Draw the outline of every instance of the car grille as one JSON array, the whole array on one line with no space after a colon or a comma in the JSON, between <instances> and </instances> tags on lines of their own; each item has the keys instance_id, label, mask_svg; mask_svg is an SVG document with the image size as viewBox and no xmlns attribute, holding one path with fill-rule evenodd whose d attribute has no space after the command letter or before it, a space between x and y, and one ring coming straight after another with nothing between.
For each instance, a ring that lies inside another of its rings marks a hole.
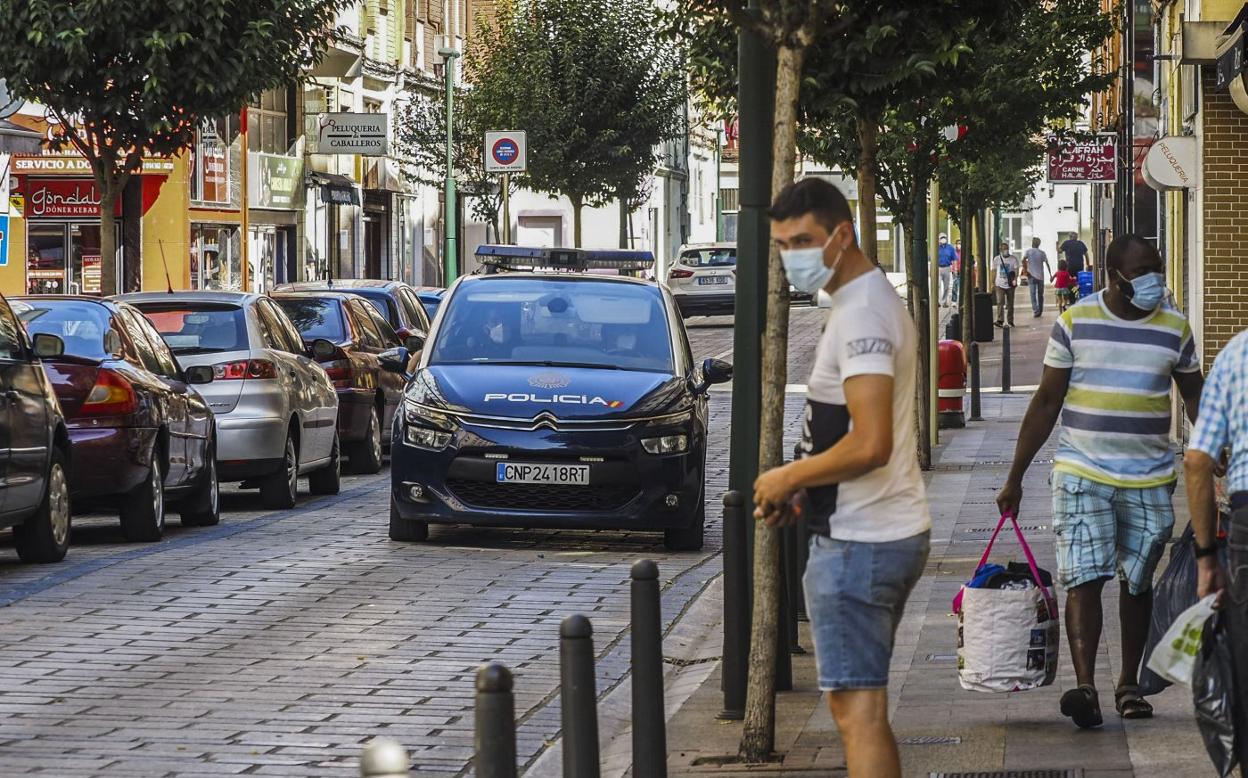
<instances>
[{"instance_id":1,"label":"car grille","mask_svg":"<svg viewBox=\"0 0 1248 778\"><path fill-rule=\"evenodd\" d=\"M638 495L639 487L634 484L606 484L583 486L531 484L502 484L493 482L452 479L447 482L449 490L465 503L474 507L550 511L592 511L597 512L618 510Z\"/></svg>"}]
</instances>

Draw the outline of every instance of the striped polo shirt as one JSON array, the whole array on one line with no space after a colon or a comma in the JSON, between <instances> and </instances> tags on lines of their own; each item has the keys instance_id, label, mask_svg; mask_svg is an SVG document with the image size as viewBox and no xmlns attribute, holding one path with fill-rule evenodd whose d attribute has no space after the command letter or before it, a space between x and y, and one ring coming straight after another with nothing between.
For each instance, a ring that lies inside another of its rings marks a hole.
<instances>
[{"instance_id":1,"label":"striped polo shirt","mask_svg":"<svg viewBox=\"0 0 1248 778\"><path fill-rule=\"evenodd\" d=\"M1065 399L1054 469L1116 487L1144 488L1167 484L1176 479L1174 454L1170 442L1171 409L1170 386L1174 374L1200 370L1194 340L1185 316L1167 302L1142 320L1125 320L1113 315L1097 292L1065 310L1053 327L1044 361L1045 366L1072 370Z\"/></svg>"}]
</instances>

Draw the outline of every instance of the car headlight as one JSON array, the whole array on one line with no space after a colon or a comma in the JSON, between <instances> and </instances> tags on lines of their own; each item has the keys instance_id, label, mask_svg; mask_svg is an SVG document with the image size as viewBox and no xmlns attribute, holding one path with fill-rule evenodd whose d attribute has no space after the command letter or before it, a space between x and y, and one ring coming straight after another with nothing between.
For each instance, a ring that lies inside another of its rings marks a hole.
<instances>
[{"instance_id":1,"label":"car headlight","mask_svg":"<svg viewBox=\"0 0 1248 778\"><path fill-rule=\"evenodd\" d=\"M441 450L447 448L453 435L449 432L409 424L404 427L404 441L407 445L430 450Z\"/></svg>"},{"instance_id":2,"label":"car headlight","mask_svg":"<svg viewBox=\"0 0 1248 778\"><path fill-rule=\"evenodd\" d=\"M676 434L642 439L642 447L647 453L655 455L681 453L685 452L688 448L688 436L684 434Z\"/></svg>"},{"instance_id":3,"label":"car headlight","mask_svg":"<svg viewBox=\"0 0 1248 778\"><path fill-rule=\"evenodd\" d=\"M410 424L423 424L436 427L451 427L452 416L426 406L409 401L404 403L404 418Z\"/></svg>"}]
</instances>

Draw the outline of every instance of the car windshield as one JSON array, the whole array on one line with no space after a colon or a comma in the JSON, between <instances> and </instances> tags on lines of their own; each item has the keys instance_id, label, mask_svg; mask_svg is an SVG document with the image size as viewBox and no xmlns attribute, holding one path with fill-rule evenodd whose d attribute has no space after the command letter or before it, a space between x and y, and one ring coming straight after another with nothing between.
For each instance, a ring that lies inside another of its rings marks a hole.
<instances>
[{"instance_id":1,"label":"car windshield","mask_svg":"<svg viewBox=\"0 0 1248 778\"><path fill-rule=\"evenodd\" d=\"M134 304L152 323L175 354L187 354L221 352L250 349L245 316L242 308L236 305L190 302L178 303L138 303Z\"/></svg>"},{"instance_id":2,"label":"car windshield","mask_svg":"<svg viewBox=\"0 0 1248 778\"><path fill-rule=\"evenodd\" d=\"M692 267L734 267L736 263L736 251L735 247L691 249L681 253L680 260L681 264Z\"/></svg>"},{"instance_id":3,"label":"car windshield","mask_svg":"<svg viewBox=\"0 0 1248 778\"><path fill-rule=\"evenodd\" d=\"M446 307L429 364L458 364L481 363L575 366L662 372L674 370L669 330L660 292L656 287L631 283L521 278L501 278L467 284L442 304Z\"/></svg>"},{"instance_id":4,"label":"car windshield","mask_svg":"<svg viewBox=\"0 0 1248 778\"><path fill-rule=\"evenodd\" d=\"M110 357L113 349L106 348L105 335L111 330L111 312L103 306L92 302L68 300L47 300L30 299L12 301L12 308L31 336L38 334L49 334L61 338L64 343L64 354L92 359L105 359Z\"/></svg>"},{"instance_id":5,"label":"car windshield","mask_svg":"<svg viewBox=\"0 0 1248 778\"><path fill-rule=\"evenodd\" d=\"M280 298L274 299L293 322L306 342L322 338L337 343L346 340L345 329L340 306L336 300L308 297L296 297Z\"/></svg>"}]
</instances>

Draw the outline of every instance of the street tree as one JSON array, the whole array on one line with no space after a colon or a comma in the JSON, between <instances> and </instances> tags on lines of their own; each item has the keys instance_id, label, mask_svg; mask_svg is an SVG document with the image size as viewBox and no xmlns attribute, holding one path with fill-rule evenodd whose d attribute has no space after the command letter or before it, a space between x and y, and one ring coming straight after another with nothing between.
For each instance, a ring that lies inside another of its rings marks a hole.
<instances>
[{"instance_id":1,"label":"street tree","mask_svg":"<svg viewBox=\"0 0 1248 778\"><path fill-rule=\"evenodd\" d=\"M528 170L518 182L540 192L566 196L574 207L574 245L582 245L582 208L606 204L622 192L626 199L639 191L632 184L655 169L655 146L681 132L686 88L678 49L660 36L659 12L649 3L621 3L614 0L502 0L493 22L482 17L477 20L478 44L467 52L466 73L473 85L470 98L491 128L525 130L528 135Z\"/></svg>"},{"instance_id":2,"label":"street tree","mask_svg":"<svg viewBox=\"0 0 1248 778\"><path fill-rule=\"evenodd\" d=\"M440 188L444 185L447 171L446 140L446 104L441 95L417 93L410 102L397 111L395 135L404 178L411 183ZM500 235L500 217L503 196L501 175L487 172L485 168L484 132L493 129L509 129L486 127L481 120L481 114L475 107L473 91L469 90L459 97L454 117L454 133L452 146L453 166L460 191L469 198L469 206L474 216L492 227L496 238ZM516 190L514 177L509 184L511 192Z\"/></svg>"},{"instance_id":3,"label":"street tree","mask_svg":"<svg viewBox=\"0 0 1248 778\"><path fill-rule=\"evenodd\" d=\"M228 0L136 0L122 3L69 0L0 0L0 73L16 96L41 104L54 119L49 146L54 150L74 149L88 161L100 193L102 293L117 293L115 205L130 178L141 170L143 158L173 156L187 148L204 119L236 114L262 91L294 82L302 69L315 63L334 34L335 15L349 0L252 0L242 4Z\"/></svg>"}]
</instances>

